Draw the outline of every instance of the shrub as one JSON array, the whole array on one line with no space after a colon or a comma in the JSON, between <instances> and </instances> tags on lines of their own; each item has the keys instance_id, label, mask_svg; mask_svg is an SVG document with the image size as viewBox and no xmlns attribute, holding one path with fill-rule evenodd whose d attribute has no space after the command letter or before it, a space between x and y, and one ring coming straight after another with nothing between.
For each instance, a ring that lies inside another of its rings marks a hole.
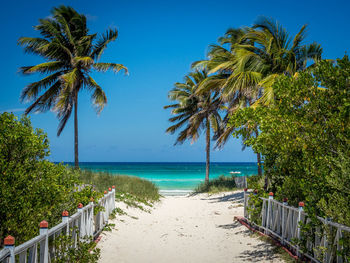
<instances>
[{"instance_id":1,"label":"shrub","mask_svg":"<svg viewBox=\"0 0 350 263\"><path fill-rule=\"evenodd\" d=\"M309 215L328 217L335 221L350 226L350 192L348 186L350 182L350 157L349 153L350 137L350 62L348 56L334 63L327 61L322 61L309 70L293 77L283 76L273 86L275 102L268 107L247 108L239 111L231 118L231 124L238 128L233 135L238 136L244 133L244 124L250 121L259 124L259 136L245 141L247 146L252 146L254 151L262 153L264 161L264 170L269 180L269 191L276 192L276 199L288 198L290 204L296 206L299 201L306 201L305 208Z\"/></svg>"},{"instance_id":2,"label":"shrub","mask_svg":"<svg viewBox=\"0 0 350 263\"><path fill-rule=\"evenodd\" d=\"M5 237L10 234L16 238L16 244L20 244L30 239L39 234L39 223L43 220L47 220L52 227L61 221L61 214L63 210L68 210L71 214L75 212L78 203L87 204L93 195L96 199L98 195L91 187L87 187L80 191L76 191L76 187L79 182L77 172L68 169L64 166L60 164L56 165L44 159L49 155L49 143L46 135L39 129L33 130L29 117L23 117L18 120L14 115L6 112L0 115L0 223L0 248Z\"/></svg>"},{"instance_id":3,"label":"shrub","mask_svg":"<svg viewBox=\"0 0 350 263\"><path fill-rule=\"evenodd\" d=\"M94 172L90 170L79 170L79 180L86 184L89 184L99 191L103 192L103 191L108 189L112 185L116 185L116 195L125 194L130 194L140 199L147 201L158 201L160 197L158 187L153 183L147 180L138 177L121 175L114 175L107 172Z\"/></svg>"},{"instance_id":4,"label":"shrub","mask_svg":"<svg viewBox=\"0 0 350 263\"><path fill-rule=\"evenodd\" d=\"M195 188L195 193L204 193L206 192L215 193L234 190L236 187L234 176L230 177L226 177L222 174L220 177L207 181L209 182L204 182L197 186L196 190Z\"/></svg>"}]
</instances>

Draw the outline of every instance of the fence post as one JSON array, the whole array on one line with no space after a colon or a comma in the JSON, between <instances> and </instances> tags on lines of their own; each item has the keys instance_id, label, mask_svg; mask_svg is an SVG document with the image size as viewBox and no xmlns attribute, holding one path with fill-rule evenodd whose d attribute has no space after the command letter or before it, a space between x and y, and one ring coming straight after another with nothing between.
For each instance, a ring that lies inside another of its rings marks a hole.
<instances>
[{"instance_id":1,"label":"fence post","mask_svg":"<svg viewBox=\"0 0 350 263\"><path fill-rule=\"evenodd\" d=\"M270 192L269 195L268 202L267 211L266 220L265 233L268 234L269 224L270 226L269 222L270 224L270 217L273 215L270 215L270 211L272 210L272 204L271 200L273 200L273 192Z\"/></svg>"},{"instance_id":2,"label":"fence post","mask_svg":"<svg viewBox=\"0 0 350 263\"><path fill-rule=\"evenodd\" d=\"M323 262L329 262L330 252L330 251L327 233L327 229L324 232L324 246L326 250L325 254L324 255ZM332 218L329 217L325 218L325 223L324 223L326 227L326 229L328 225L329 226L330 221L331 223L331 219Z\"/></svg>"},{"instance_id":3,"label":"fence post","mask_svg":"<svg viewBox=\"0 0 350 263\"><path fill-rule=\"evenodd\" d=\"M112 206L112 188L107 189L109 190L108 195L109 193L109 198L108 196L109 200L108 198L109 208L108 206L109 210L108 213L108 217L109 217L113 209Z\"/></svg>"},{"instance_id":4,"label":"fence post","mask_svg":"<svg viewBox=\"0 0 350 263\"><path fill-rule=\"evenodd\" d=\"M40 244L40 262L47 263L48 263L49 259L48 246L48 222L44 220L42 222L41 220L39 227L40 227L39 234L42 235L46 235L45 240L41 241Z\"/></svg>"},{"instance_id":5,"label":"fence post","mask_svg":"<svg viewBox=\"0 0 350 263\"><path fill-rule=\"evenodd\" d=\"M80 222L79 237L80 237L79 240L86 235L86 230L85 232L86 226L85 222L85 218L82 208L83 210L83 204L81 203L79 203L77 209L78 207L77 212L81 214L80 218Z\"/></svg>"},{"instance_id":6,"label":"fence post","mask_svg":"<svg viewBox=\"0 0 350 263\"><path fill-rule=\"evenodd\" d=\"M248 219L247 216L247 197L246 196L247 192L247 188L245 188L244 191L244 218Z\"/></svg>"},{"instance_id":7,"label":"fence post","mask_svg":"<svg viewBox=\"0 0 350 263\"><path fill-rule=\"evenodd\" d=\"M14 253L15 247L15 238L13 236L9 235L4 239L4 248L9 249L10 253L10 257L8 263L15 263L15 257Z\"/></svg>"},{"instance_id":8,"label":"fence post","mask_svg":"<svg viewBox=\"0 0 350 263\"><path fill-rule=\"evenodd\" d=\"M115 208L115 187L113 184L112 188L113 196L113 200L112 205L114 211Z\"/></svg>"},{"instance_id":9,"label":"fence post","mask_svg":"<svg viewBox=\"0 0 350 263\"><path fill-rule=\"evenodd\" d=\"M101 230L103 226L108 220L108 217L109 205L108 201L110 201L106 198L108 197L108 192L106 191L104 191L104 198L105 202L104 200L105 207L104 211L102 215L103 217L103 221L101 226Z\"/></svg>"},{"instance_id":10,"label":"fence post","mask_svg":"<svg viewBox=\"0 0 350 263\"><path fill-rule=\"evenodd\" d=\"M94 201L93 197L91 197L90 202L91 207L90 214L90 218L89 223L90 221L90 225L89 232L90 230L89 237L93 237L93 236L95 229L94 211Z\"/></svg>"},{"instance_id":11,"label":"fence post","mask_svg":"<svg viewBox=\"0 0 350 263\"><path fill-rule=\"evenodd\" d=\"M67 212L66 210L62 212L62 222L66 223L67 224L66 231L66 235L69 235L69 217L68 217L69 215L68 210Z\"/></svg>"},{"instance_id":12,"label":"fence post","mask_svg":"<svg viewBox=\"0 0 350 263\"><path fill-rule=\"evenodd\" d=\"M299 242L300 238L300 227L301 215L303 211L304 205L305 205L304 202L299 202L298 218L297 225L297 238ZM297 247L297 256L300 257L299 246L298 244Z\"/></svg>"},{"instance_id":13,"label":"fence post","mask_svg":"<svg viewBox=\"0 0 350 263\"><path fill-rule=\"evenodd\" d=\"M288 204L288 198L283 198L282 216L282 223L281 221L282 227L282 232L281 236L282 238L282 242L283 246L285 244L284 240L285 236L284 237L285 233L286 219L285 210L287 209L283 206L287 206Z\"/></svg>"}]
</instances>

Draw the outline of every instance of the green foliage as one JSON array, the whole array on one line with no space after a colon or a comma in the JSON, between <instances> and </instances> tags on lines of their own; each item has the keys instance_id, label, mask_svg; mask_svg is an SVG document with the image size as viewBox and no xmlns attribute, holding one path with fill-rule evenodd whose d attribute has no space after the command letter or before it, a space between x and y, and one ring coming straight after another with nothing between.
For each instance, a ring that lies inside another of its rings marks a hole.
<instances>
[{"instance_id":1,"label":"green foliage","mask_svg":"<svg viewBox=\"0 0 350 263\"><path fill-rule=\"evenodd\" d=\"M262 189L264 185L264 180L263 176L257 175L254 175L247 177L247 181L248 187L250 189Z\"/></svg>"},{"instance_id":2,"label":"green foliage","mask_svg":"<svg viewBox=\"0 0 350 263\"><path fill-rule=\"evenodd\" d=\"M144 179L132 176L118 175L114 175L107 172L94 172L90 170L79 170L79 180L86 184L92 185L95 189L101 192L106 190L113 185L115 186L116 198L122 194L127 200L127 198L131 199L131 197L142 202L151 202L158 201L160 197L159 190L156 185L149 181Z\"/></svg>"},{"instance_id":3,"label":"green foliage","mask_svg":"<svg viewBox=\"0 0 350 263\"><path fill-rule=\"evenodd\" d=\"M71 214L75 213L78 203L88 204L91 197L98 199L99 194L88 186L77 192L78 180L78 175L75 171L66 169L62 164L56 165L44 159L49 155L49 143L46 135L39 129L33 130L29 118L23 117L19 120L13 115L6 112L0 115L0 218L0 240L9 235L16 237L16 244L22 243L38 235L39 229L39 223L43 220L47 220L52 227L61 221L61 214L63 210L67 210Z\"/></svg>"},{"instance_id":4,"label":"green foliage","mask_svg":"<svg viewBox=\"0 0 350 263\"><path fill-rule=\"evenodd\" d=\"M234 136L245 136L245 129L240 128L249 121L255 122L259 124L260 135L256 138L250 138L245 143L257 152L262 152L264 159L264 170L269 179L269 190L276 193L276 198L288 197L290 204L296 206L299 201L306 201L305 209L311 215L318 215L322 217L328 217L341 224L350 225L350 192L348 186L350 182L350 157L349 153L350 123L350 62L347 56L333 64L328 61L322 61L307 71L293 77L284 76L279 78L273 87L276 100L271 106L265 107L250 108L238 111L231 119L231 125L235 127Z\"/></svg>"},{"instance_id":5,"label":"green foliage","mask_svg":"<svg viewBox=\"0 0 350 263\"><path fill-rule=\"evenodd\" d=\"M230 177L226 177L222 174L220 177L207 181L209 182L204 182L197 186L195 190L195 193L217 193L227 191L231 191L236 189L236 185L235 183L234 176Z\"/></svg>"},{"instance_id":6,"label":"green foliage","mask_svg":"<svg viewBox=\"0 0 350 263\"><path fill-rule=\"evenodd\" d=\"M54 254L50 262L57 263L97 263L100 256L100 249L96 247L96 243L91 239L84 239L78 240L76 244L74 244L74 241L71 236L67 235L61 235L54 240L53 245L56 248L53 250Z\"/></svg>"}]
</instances>

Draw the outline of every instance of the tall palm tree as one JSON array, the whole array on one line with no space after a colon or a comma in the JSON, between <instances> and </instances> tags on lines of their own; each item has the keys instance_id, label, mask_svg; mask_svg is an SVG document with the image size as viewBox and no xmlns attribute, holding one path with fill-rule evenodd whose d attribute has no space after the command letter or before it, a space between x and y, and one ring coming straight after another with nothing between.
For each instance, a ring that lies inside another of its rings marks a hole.
<instances>
[{"instance_id":1,"label":"tall palm tree","mask_svg":"<svg viewBox=\"0 0 350 263\"><path fill-rule=\"evenodd\" d=\"M22 91L21 96L22 101L26 100L34 102L26 109L25 114L32 112L44 112L50 109L55 111L60 121L58 126L57 137L62 133L74 107L74 139L75 167L79 167L78 148L78 93L84 89L92 93L91 98L97 112L100 113L107 102L107 99L104 91L90 75L93 70L103 72L110 70L117 72L123 69L127 74L127 68L121 64L98 62L101 56L108 44L116 40L119 32L115 29L109 29L103 34L98 37L97 34L89 34L86 22L86 16L77 12L72 7L61 6L52 10L52 18L39 19L39 25L33 27L39 32L42 37L21 37L17 42L22 46L26 52L38 55L47 61L38 65L21 67L20 72L24 74L40 73L47 75L40 80L27 85Z\"/></svg>"},{"instance_id":2,"label":"tall palm tree","mask_svg":"<svg viewBox=\"0 0 350 263\"><path fill-rule=\"evenodd\" d=\"M204 71L196 71L185 76L183 83L175 83L175 87L169 92L169 99L177 103L168 105L163 108L172 108L171 114L176 115L168 120L174 124L165 131L172 134L174 133L184 126L186 127L179 133L175 144L182 143L186 140L191 139L192 141L196 141L203 129L206 133L206 172L205 181L209 182L210 154L210 150L211 128L215 132L218 128L221 118L219 113L221 102L219 93L210 91L205 93L197 94L196 91L201 82L209 75Z\"/></svg>"},{"instance_id":3,"label":"tall palm tree","mask_svg":"<svg viewBox=\"0 0 350 263\"><path fill-rule=\"evenodd\" d=\"M229 29L224 36L219 39L219 45L212 45L209 50L207 60L199 61L193 64L193 69L207 69L212 75L202 82L197 92L207 91L212 89L221 91L223 101L227 102L227 113L215 137L218 147L222 147L226 142L236 127L226 125L230 115L240 108L260 105L268 105L274 102L274 96L272 86L278 76L283 74L292 76L299 71L306 70L308 61L316 61L320 60L322 52L321 46L315 43L304 45L302 43L305 38L306 26L304 25L293 39L290 38L286 30L276 21L262 16L252 28L233 29ZM261 158L260 153L257 153L258 167L259 174L262 174L261 165ZM251 132L252 136L257 136L258 132L258 127L254 127ZM224 47L228 44L228 48Z\"/></svg>"}]
</instances>

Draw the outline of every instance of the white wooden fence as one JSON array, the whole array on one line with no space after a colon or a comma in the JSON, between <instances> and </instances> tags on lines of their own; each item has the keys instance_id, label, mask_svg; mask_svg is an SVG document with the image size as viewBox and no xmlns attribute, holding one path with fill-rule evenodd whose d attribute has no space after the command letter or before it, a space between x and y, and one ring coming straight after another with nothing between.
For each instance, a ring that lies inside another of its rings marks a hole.
<instances>
[{"instance_id":1,"label":"white wooden fence","mask_svg":"<svg viewBox=\"0 0 350 263\"><path fill-rule=\"evenodd\" d=\"M350 240L350 227L345 226L317 216L316 223L303 210L304 206L303 202L299 202L299 208L288 206L286 198L283 203L277 201L273 199L273 193L269 193L269 199L260 197L259 198L263 205L255 206L251 196L245 189L244 200L244 216L246 220L257 227L280 241L283 245L287 245L299 256L304 256L313 262L334 263L332 262L342 263L349 262L350 256L349 246ZM303 242L304 246L301 247L299 241ZM308 226L303 229L303 225Z\"/></svg>"},{"instance_id":2,"label":"white wooden fence","mask_svg":"<svg viewBox=\"0 0 350 263\"><path fill-rule=\"evenodd\" d=\"M235 183L237 188L246 188L247 186L247 176L236 176L234 177Z\"/></svg>"},{"instance_id":3,"label":"white wooden fence","mask_svg":"<svg viewBox=\"0 0 350 263\"><path fill-rule=\"evenodd\" d=\"M76 246L78 240L84 241L88 238L94 238L98 236L108 222L109 217L115 208L115 190L114 186L107 192L106 190L103 197L99 200L98 204L94 204L94 202L90 202L87 206L83 207L82 204L79 204L77 213L76 213L69 217L67 210L62 213L62 222L52 228L48 229L48 224L45 220L40 223L40 231L39 235L28 241L18 246L14 246L15 241L13 237L9 236L5 239L5 245L4 249L0 250L0 263L13 263L17 262L24 263L49 263L55 252L55 248L51 243L62 234L70 235L73 241L74 246ZM103 207L103 210L94 215L94 207L98 205Z\"/></svg>"}]
</instances>

